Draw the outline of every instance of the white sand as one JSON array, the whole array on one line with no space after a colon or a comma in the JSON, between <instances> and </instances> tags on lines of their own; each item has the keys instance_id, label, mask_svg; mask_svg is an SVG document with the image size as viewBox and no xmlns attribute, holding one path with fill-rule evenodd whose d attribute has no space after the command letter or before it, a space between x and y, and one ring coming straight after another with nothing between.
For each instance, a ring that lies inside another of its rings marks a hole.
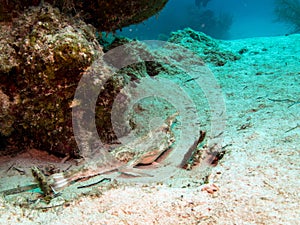
<instances>
[{"instance_id":1,"label":"white sand","mask_svg":"<svg viewBox=\"0 0 300 225\"><path fill-rule=\"evenodd\" d=\"M191 187L182 188L178 184L171 187L163 184L144 185L119 185L115 188L109 189L98 195L82 197L70 201L69 206L59 207L48 210L40 210L28 209L12 205L0 197L0 224L175 224L275 224L294 225L299 224L300 218L300 154L300 103L291 106L292 102L284 101L272 101L267 98L281 100L288 99L300 102L300 35L293 35L285 37L262 38L239 40L223 44L232 50L237 51L244 47L249 50L240 60L228 63L222 67L209 66L222 87L227 107L227 124L223 146L230 144L224 157L213 170L207 185L199 186L193 184L194 178L190 178ZM206 190L201 191L204 186L211 186L213 183L220 189L211 195ZM5 163L2 162L2 176L4 176ZM238 129L247 124L246 129ZM299 125L294 130L288 130Z\"/></svg>"}]
</instances>

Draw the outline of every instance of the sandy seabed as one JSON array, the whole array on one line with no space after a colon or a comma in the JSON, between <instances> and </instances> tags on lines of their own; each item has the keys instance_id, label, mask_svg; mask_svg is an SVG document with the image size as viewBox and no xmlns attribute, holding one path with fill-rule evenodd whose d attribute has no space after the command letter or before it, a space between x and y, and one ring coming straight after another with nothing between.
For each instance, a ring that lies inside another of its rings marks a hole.
<instances>
[{"instance_id":1,"label":"sandy seabed","mask_svg":"<svg viewBox=\"0 0 300 225\"><path fill-rule=\"evenodd\" d=\"M240 60L229 62L221 67L209 66L222 88L226 105L227 115L224 146L228 146L224 157L212 170L208 184L198 185L191 176L189 182L194 185L187 185L187 181L182 185L173 185L161 183L149 184L103 184L93 189L94 192L74 198L66 203L57 206L47 209L26 207L16 204L22 197L15 196L13 203L5 196L0 196L0 224L183 224L218 224L222 225L231 224L271 224L294 225L299 224L300 216L300 93L300 35L292 35L284 37L275 37L247 39L223 42L222 46L236 52L246 47L249 51L243 54ZM7 170L12 164L20 168L46 160L55 164L59 160L51 156L40 154L33 150L19 156L15 159L1 157L1 189L10 188L17 184L26 184L31 178L19 175L20 171ZM69 195L76 194L69 190ZM40 156L35 159L35 154Z\"/></svg>"}]
</instances>

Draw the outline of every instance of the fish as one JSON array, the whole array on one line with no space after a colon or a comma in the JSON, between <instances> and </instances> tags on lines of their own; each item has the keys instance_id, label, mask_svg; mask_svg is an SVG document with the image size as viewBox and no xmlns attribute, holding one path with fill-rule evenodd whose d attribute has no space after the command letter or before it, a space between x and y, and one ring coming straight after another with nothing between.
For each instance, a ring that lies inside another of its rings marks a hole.
<instances>
[{"instance_id":1,"label":"fish","mask_svg":"<svg viewBox=\"0 0 300 225\"><path fill-rule=\"evenodd\" d=\"M88 179L97 176L117 172L131 176L150 176L150 175L141 171L141 169L135 168L138 165L152 164L164 152L169 149L176 140L172 131L172 127L179 113L177 112L166 118L166 119L162 125L157 128L150 131L145 135L136 139L127 145L117 147L108 153L115 157L109 157L110 160L106 161L94 161L88 162L81 166L73 170L59 173L52 174L48 179L48 183L54 192L59 192L73 183L83 179Z\"/></svg>"}]
</instances>

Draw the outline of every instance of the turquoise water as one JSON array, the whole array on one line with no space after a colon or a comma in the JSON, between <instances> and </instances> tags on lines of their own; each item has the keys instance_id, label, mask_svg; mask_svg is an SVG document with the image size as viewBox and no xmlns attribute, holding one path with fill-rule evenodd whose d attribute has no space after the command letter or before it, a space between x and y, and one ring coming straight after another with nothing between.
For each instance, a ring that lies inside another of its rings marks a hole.
<instances>
[{"instance_id":1,"label":"turquoise water","mask_svg":"<svg viewBox=\"0 0 300 225\"><path fill-rule=\"evenodd\" d=\"M283 35L290 32L290 25L287 24L276 22L277 16L274 11L277 4L275 0L225 0L209 0L206 6L197 6L197 0L169 0L165 8L156 16L149 19L141 24L131 26L124 29L120 34L134 38L143 39L166 39L170 32L187 27L190 27L195 30L203 32L215 38L224 39L236 39L261 36L272 36ZM202 0L204 3L206 0Z\"/></svg>"},{"instance_id":2,"label":"turquoise water","mask_svg":"<svg viewBox=\"0 0 300 225\"><path fill-rule=\"evenodd\" d=\"M38 144L43 133L37 132L30 136L32 146L24 142L25 150L11 155L0 155L0 224L142 224L298 224L297 213L299 209L299 172L300 134L299 111L300 71L299 66L300 48L299 21L293 12L300 4L300 0L169 0L167 6L156 16L140 24L124 28L116 34L98 35L98 40L103 37L99 46L92 34L91 40L79 34L80 28L70 29L58 29L37 41L51 53L46 55L46 60L54 62L50 68L62 65L53 55L51 46L72 45L79 36L78 46L91 46L90 51L85 53L86 47L77 52L65 51L64 56L82 55L74 64L80 65L90 52L97 52L101 57L86 65L84 76L92 83L79 82L77 90L109 89L108 79L119 73L127 83L116 83L121 89L114 98L110 117L116 135L123 146L116 147L118 143L113 142L102 146L94 143L93 129L89 125L96 107L90 104L91 99L101 98L93 92L77 92L76 97L65 97L68 115L73 107L79 110L72 114L79 125L70 122L71 116L66 119L66 127L70 126L81 143L77 143L86 161L74 159L68 155L54 155L53 145L49 148ZM41 96L53 96L59 100L56 87L67 92L68 85L74 78L63 72L53 72L57 78L63 77L67 80L63 85L48 81L49 72L40 71L38 67L32 67L32 74L44 74L45 80L36 79L38 86L26 90L34 100L38 99L31 90L40 90ZM19 92L9 99L7 92L17 89L7 80L1 82L0 95L0 114L5 115L8 102L15 109L27 102L19 101ZM48 126L43 130L49 130L45 146L64 128L57 126L54 133ZM152 39L156 41L136 42L115 38L119 35L142 40ZM72 139L60 134L58 149L62 151L64 147L70 152L70 146L61 144L63 138ZM0 135L0 150L10 139ZM86 106L90 110L83 119L79 117ZM19 75L17 70L11 69L9 78ZM64 108L57 104L51 110L59 112ZM37 115L45 109L34 108ZM280 3L297 3L291 7ZM32 173L33 166L39 168L36 173ZM292 15L296 20L287 19L287 15ZM23 52L32 54L33 48ZM49 92L43 90L49 84ZM53 100L44 98L47 104ZM13 150L21 148L18 144ZM49 117L39 116L43 120ZM25 62L31 57L24 57ZM28 45L25 40L21 44ZM54 39L60 35L61 39Z\"/></svg>"}]
</instances>

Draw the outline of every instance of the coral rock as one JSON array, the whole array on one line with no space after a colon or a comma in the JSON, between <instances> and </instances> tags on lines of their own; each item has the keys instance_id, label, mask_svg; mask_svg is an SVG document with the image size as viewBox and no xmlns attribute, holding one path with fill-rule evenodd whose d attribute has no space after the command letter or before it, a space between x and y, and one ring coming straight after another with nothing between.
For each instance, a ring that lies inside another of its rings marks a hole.
<instances>
[{"instance_id":1,"label":"coral rock","mask_svg":"<svg viewBox=\"0 0 300 225\"><path fill-rule=\"evenodd\" d=\"M65 12L82 17L86 22L91 24L101 31L114 31L123 27L139 23L156 14L164 7L168 0L116 0L112 1L102 0L97 1L93 0L45 0L45 2L49 3ZM38 6L43 1L37 0L19 1L21 0L12 1L0 0L0 21L7 21L16 16L15 15L14 11L21 11L25 8L31 6Z\"/></svg>"}]
</instances>

